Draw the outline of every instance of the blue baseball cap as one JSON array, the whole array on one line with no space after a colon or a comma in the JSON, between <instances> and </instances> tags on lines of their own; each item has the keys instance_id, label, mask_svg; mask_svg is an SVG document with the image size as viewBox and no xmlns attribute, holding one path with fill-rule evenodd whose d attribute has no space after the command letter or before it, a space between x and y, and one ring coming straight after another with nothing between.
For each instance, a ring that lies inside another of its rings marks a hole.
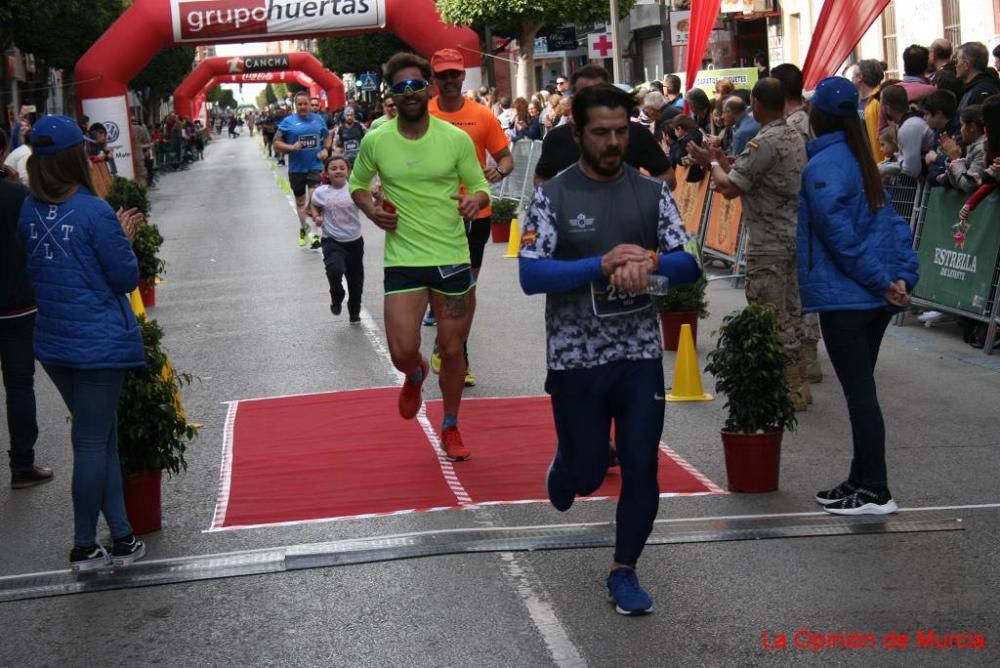
<instances>
[{"instance_id":1,"label":"blue baseball cap","mask_svg":"<svg viewBox=\"0 0 1000 668\"><path fill-rule=\"evenodd\" d=\"M810 101L813 106L826 113L836 116L847 117L858 112L859 98L859 92L851 81L842 77L828 77L819 82Z\"/></svg>"},{"instance_id":2,"label":"blue baseball cap","mask_svg":"<svg viewBox=\"0 0 1000 668\"><path fill-rule=\"evenodd\" d=\"M84 142L84 136L77 122L69 117L58 115L47 115L38 120L33 127L29 137L29 141L33 154L52 155Z\"/></svg>"}]
</instances>

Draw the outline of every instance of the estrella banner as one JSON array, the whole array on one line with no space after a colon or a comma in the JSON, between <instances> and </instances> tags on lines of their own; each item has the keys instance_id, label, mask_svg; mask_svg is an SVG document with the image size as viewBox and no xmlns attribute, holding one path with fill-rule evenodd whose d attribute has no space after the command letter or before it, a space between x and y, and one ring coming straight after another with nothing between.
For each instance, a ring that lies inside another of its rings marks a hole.
<instances>
[{"instance_id":1,"label":"estrella banner","mask_svg":"<svg viewBox=\"0 0 1000 668\"><path fill-rule=\"evenodd\" d=\"M993 296L993 281L1000 256L1000 214L1000 195L995 193L982 202L970 216L966 224L960 223L958 213L969 195L942 188L933 188L931 194L917 252L920 263L920 280L914 291L915 296L943 306L961 310L978 316L989 315Z\"/></svg>"}]
</instances>

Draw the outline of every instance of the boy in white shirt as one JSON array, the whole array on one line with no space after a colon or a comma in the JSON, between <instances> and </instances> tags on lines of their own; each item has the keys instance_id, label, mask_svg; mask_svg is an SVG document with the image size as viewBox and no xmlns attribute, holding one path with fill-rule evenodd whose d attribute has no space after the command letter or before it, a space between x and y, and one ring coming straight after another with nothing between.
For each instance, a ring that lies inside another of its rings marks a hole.
<instances>
[{"instance_id":1,"label":"boy in white shirt","mask_svg":"<svg viewBox=\"0 0 1000 668\"><path fill-rule=\"evenodd\" d=\"M326 273L330 288L331 302L330 309L333 315L340 315L345 295L343 280L346 275L347 287L347 305L350 324L359 324L364 277L363 259L364 253L364 242L361 232L360 211L353 202L347 184L350 173L350 167L346 157L340 154L333 154L326 159L323 167L329 183L320 186L313 191L308 212L318 226L322 226L322 238L321 245Z\"/></svg>"}]
</instances>

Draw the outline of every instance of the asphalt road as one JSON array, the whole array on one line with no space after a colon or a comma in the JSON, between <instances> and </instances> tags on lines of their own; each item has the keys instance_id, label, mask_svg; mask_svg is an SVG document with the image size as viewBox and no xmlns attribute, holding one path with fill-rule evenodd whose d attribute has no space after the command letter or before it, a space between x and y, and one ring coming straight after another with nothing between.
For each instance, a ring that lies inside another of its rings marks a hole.
<instances>
[{"instance_id":1,"label":"asphalt road","mask_svg":"<svg viewBox=\"0 0 1000 668\"><path fill-rule=\"evenodd\" d=\"M888 462L893 492L904 509L944 507L937 515L963 519L964 531L837 536L650 546L640 564L640 575L657 602L656 614L634 620L616 615L603 597L610 549L592 549L446 556L13 602L0 604L0 666L152 665L173 666L787 666L796 665L959 666L1000 664L1000 507L955 508L1000 502L1000 445L996 407L1000 362L964 345L954 325L927 329L913 321L891 327L882 350L877 377L888 430ZM513 505L293 526L208 533L218 485L226 400L391 385L395 376L367 331L330 316L321 257L297 248L295 216L255 138L214 140L204 161L163 178L151 196L168 266L152 314L165 328L165 345L175 366L200 378L183 395L188 415L206 425L190 451L188 472L164 482L164 528L148 538L150 560L355 538L476 527L512 527L611 521L614 502L580 503L564 515L543 504ZM762 495L725 495L664 499L659 508L662 519L814 512L813 493L843 479L849 457L849 430L843 398L826 361L827 381L813 388L816 402L784 444L780 492ZM26 492L0 487L0 576L65 569L71 537L69 424L55 389L38 368L39 463L56 468L55 482ZM526 298L517 286L516 262L502 258L505 246L488 246L470 352L480 382L466 396L495 397L541 394L544 375L543 298ZM723 400L668 407L663 439L709 478L724 486L725 474L718 432L723 420ZM378 330L382 325L381 280L382 232L367 224L365 308ZM743 292L720 280L710 286L711 317L699 328L702 353L723 315L743 305ZM847 631L877 636L878 648L813 650L794 647L796 638ZM987 648L932 650L913 646L918 630L984 634ZM909 649L886 649L882 639L893 632L912 636ZM787 634L789 649L768 649L781 634ZM674 354L663 359L670 378ZM430 382L425 396L439 396ZM4 429L0 449L9 447Z\"/></svg>"}]
</instances>

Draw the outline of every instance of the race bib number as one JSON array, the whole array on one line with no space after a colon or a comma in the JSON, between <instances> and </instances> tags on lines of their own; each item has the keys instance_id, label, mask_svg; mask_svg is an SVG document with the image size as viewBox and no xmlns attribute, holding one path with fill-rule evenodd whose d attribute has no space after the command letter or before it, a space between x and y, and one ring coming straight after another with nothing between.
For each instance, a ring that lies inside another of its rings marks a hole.
<instances>
[{"instance_id":1,"label":"race bib number","mask_svg":"<svg viewBox=\"0 0 1000 668\"><path fill-rule=\"evenodd\" d=\"M360 142L355 139L349 139L344 141L343 146L345 153L353 154L358 152L360 148Z\"/></svg>"},{"instance_id":2,"label":"race bib number","mask_svg":"<svg viewBox=\"0 0 1000 668\"><path fill-rule=\"evenodd\" d=\"M301 135L299 140L304 148L309 149L317 148L319 145L319 139L317 135Z\"/></svg>"},{"instance_id":3,"label":"race bib number","mask_svg":"<svg viewBox=\"0 0 1000 668\"><path fill-rule=\"evenodd\" d=\"M447 279L451 277L470 270L471 264L464 264L446 265L441 265L438 267L439 273L442 279Z\"/></svg>"},{"instance_id":4,"label":"race bib number","mask_svg":"<svg viewBox=\"0 0 1000 668\"><path fill-rule=\"evenodd\" d=\"M605 280L603 281L591 281L592 308L595 315L602 318L620 316L641 311L651 306L650 296L646 294L636 294L623 292Z\"/></svg>"}]
</instances>

